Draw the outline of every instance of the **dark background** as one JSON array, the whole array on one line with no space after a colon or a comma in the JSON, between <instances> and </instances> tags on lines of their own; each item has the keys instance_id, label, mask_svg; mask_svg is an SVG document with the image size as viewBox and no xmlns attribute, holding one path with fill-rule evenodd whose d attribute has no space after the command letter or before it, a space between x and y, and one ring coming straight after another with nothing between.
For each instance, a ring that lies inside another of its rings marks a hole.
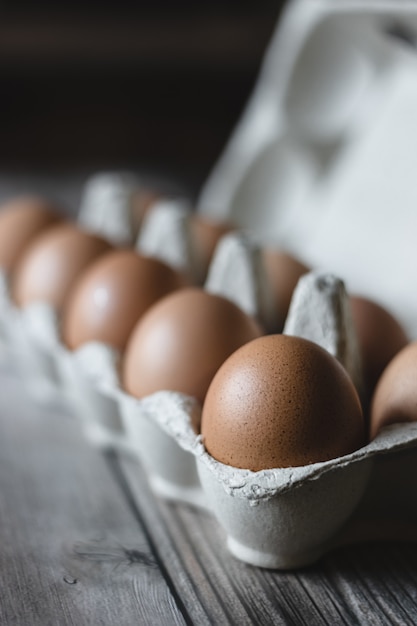
<instances>
[{"instance_id":1,"label":"dark background","mask_svg":"<svg viewBox=\"0 0 417 626\"><path fill-rule=\"evenodd\" d=\"M201 2L156 0L151 3L132 2L77 1L67 2L0 2L0 171L49 172L75 170L93 170L125 167L152 170L178 177L195 189L201 185L221 151L253 87L262 57L278 18L282 2L269 0L231 2L216 0Z\"/></svg>"}]
</instances>

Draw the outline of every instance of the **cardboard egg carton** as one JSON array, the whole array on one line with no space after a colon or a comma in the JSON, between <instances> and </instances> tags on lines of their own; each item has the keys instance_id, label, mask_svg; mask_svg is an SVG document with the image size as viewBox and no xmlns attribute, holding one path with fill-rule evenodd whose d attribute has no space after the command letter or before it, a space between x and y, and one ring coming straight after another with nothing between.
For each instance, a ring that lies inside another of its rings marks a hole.
<instances>
[{"instance_id":1,"label":"cardboard egg carton","mask_svg":"<svg viewBox=\"0 0 417 626\"><path fill-rule=\"evenodd\" d=\"M361 390L361 368L345 289L374 297L394 311L412 336L417 336L415 291L410 290L412 262L407 268L399 255L387 255L387 249L407 251L410 259L415 256L413 172L415 142L409 140L416 128L415 114L417 65L413 50L402 43L417 30L417 2L294 0L288 6L267 52L256 89L237 128L202 193L198 210L218 219L232 219L247 232L224 237L217 250L205 286L210 292L224 294L267 325L274 313L258 250L265 242L294 252L317 270L299 280L283 332L313 340L340 360ZM260 567L293 568L309 564L335 546L348 541L391 538L416 539L417 499L413 479L416 469L417 423L386 426L374 441L348 455L312 465L252 472L223 465L210 456L192 425L200 408L193 398L165 390L139 400L124 392L120 384L120 355L103 344L91 343L72 353L59 340L59 319L41 303L24 312L11 311L5 288L4 309L10 310L13 330L3 334L18 346L22 337L31 374L42 372L43 379L59 386L93 445L114 446L135 456L146 471L155 494L203 508L213 513L225 530L227 547L237 558ZM141 239L141 248L192 270L196 261L187 242L188 208L163 212ZM177 220L168 224L166 215Z\"/></svg>"},{"instance_id":2,"label":"cardboard egg carton","mask_svg":"<svg viewBox=\"0 0 417 626\"><path fill-rule=\"evenodd\" d=\"M257 566L275 568L295 568L313 562L328 550L355 533L367 517L366 506L370 500L378 516L374 523L382 522L386 536L387 515L391 506L386 489L381 489L380 467L384 468L382 457L386 455L399 482L403 471L403 451L415 452L417 441L417 424L402 424L386 427L374 441L346 456L306 466L252 472L231 467L218 462L206 452L202 438L193 427L202 408L195 399L182 394L163 390L142 399L132 397L122 389L119 376L119 355L105 344L91 343L74 352L68 351L59 339L57 326L44 307L39 307L32 319L36 319L37 336L48 340L53 358L66 396L90 441L95 445L115 447L136 457L147 473L151 487L158 496L200 507L213 513L226 531L228 548L237 558ZM313 271L301 278L294 293L284 332L314 340L341 362L360 387L360 365L347 296L343 281L331 274ZM264 280L259 262L259 246L243 232L224 236L219 245L208 276L206 288L231 299L262 321L272 312L264 306L265 300L261 286ZM406 523L411 510L417 510L417 503L411 484L402 509L397 506L396 517ZM360 532L360 539L370 538L367 524ZM236 268L240 268L239 279L232 281ZM407 473L414 459L407 458ZM358 515L362 508L365 516Z\"/></svg>"}]
</instances>

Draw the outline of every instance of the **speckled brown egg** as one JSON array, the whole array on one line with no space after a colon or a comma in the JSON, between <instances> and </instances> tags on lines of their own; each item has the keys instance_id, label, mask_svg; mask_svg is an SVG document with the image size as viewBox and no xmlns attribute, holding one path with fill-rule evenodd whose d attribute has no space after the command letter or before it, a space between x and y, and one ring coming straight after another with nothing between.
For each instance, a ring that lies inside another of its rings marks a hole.
<instances>
[{"instance_id":1,"label":"speckled brown egg","mask_svg":"<svg viewBox=\"0 0 417 626\"><path fill-rule=\"evenodd\" d=\"M372 401L370 425L370 436L372 440L384 425L396 423L417 421L417 341L412 341L393 358L385 369L376 387Z\"/></svg>"},{"instance_id":2,"label":"speckled brown egg","mask_svg":"<svg viewBox=\"0 0 417 626\"><path fill-rule=\"evenodd\" d=\"M137 324L127 345L123 366L122 379L124 388L132 395L141 398L159 390L169 390L181 392L193 396L202 402L213 376L222 363L232 352L245 343L260 335L262 331L256 322L231 301L221 296L210 294L199 288L187 288L168 295L150 308Z\"/></svg>"},{"instance_id":3,"label":"speckled brown egg","mask_svg":"<svg viewBox=\"0 0 417 626\"><path fill-rule=\"evenodd\" d=\"M237 228L234 225L228 222L213 221L198 214L193 214L191 218L191 236L193 244L196 250L196 254L200 265L201 281L204 281L216 247L222 237Z\"/></svg>"},{"instance_id":4,"label":"speckled brown egg","mask_svg":"<svg viewBox=\"0 0 417 626\"><path fill-rule=\"evenodd\" d=\"M74 224L66 224L51 228L45 233L36 238L26 251L16 269L11 286L12 296L18 306L24 306L35 301L47 301L60 312L70 291L81 272L92 262L101 255L111 250L113 246L101 237L83 231Z\"/></svg>"},{"instance_id":5,"label":"speckled brown egg","mask_svg":"<svg viewBox=\"0 0 417 626\"><path fill-rule=\"evenodd\" d=\"M9 273L14 269L29 244L40 234L63 219L63 212L46 199L35 196L19 196L9 200L0 206L0 267Z\"/></svg>"},{"instance_id":6,"label":"speckled brown egg","mask_svg":"<svg viewBox=\"0 0 417 626\"><path fill-rule=\"evenodd\" d=\"M116 250L101 257L93 263L82 273L69 298L63 314L62 333L64 341L70 349L75 349L89 341L101 341L122 351L136 322L151 305L170 292L185 285L185 278L166 264L156 259L143 256L132 250Z\"/></svg>"},{"instance_id":7,"label":"speckled brown egg","mask_svg":"<svg viewBox=\"0 0 417 626\"><path fill-rule=\"evenodd\" d=\"M269 287L272 297L276 312L276 323L275 328L268 329L272 332L281 332L283 328L288 313L293 292L301 276L309 271L308 267L294 256L285 251L271 248L267 248L262 251L262 257Z\"/></svg>"},{"instance_id":8,"label":"speckled brown egg","mask_svg":"<svg viewBox=\"0 0 417 626\"><path fill-rule=\"evenodd\" d=\"M363 418L359 398L348 374L335 358L315 343L297 337L281 335L269 335L254 340L234 352L219 369L209 388L203 408L201 430L207 451L220 462L242 469L258 470L303 465L327 460L347 454L362 446L365 440Z\"/></svg>"},{"instance_id":9,"label":"speckled brown egg","mask_svg":"<svg viewBox=\"0 0 417 626\"><path fill-rule=\"evenodd\" d=\"M386 366L399 351L407 345L409 341L404 329L391 313L379 304L367 298L353 295L350 299L353 319L357 334L362 364L364 385L364 401L367 405L373 393L378 380Z\"/></svg>"}]
</instances>

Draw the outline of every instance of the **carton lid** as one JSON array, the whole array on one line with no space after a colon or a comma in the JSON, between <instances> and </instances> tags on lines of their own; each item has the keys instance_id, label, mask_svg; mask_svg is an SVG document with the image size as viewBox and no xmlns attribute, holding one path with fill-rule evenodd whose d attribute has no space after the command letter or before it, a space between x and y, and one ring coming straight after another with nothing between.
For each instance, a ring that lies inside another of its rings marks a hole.
<instances>
[{"instance_id":1,"label":"carton lid","mask_svg":"<svg viewBox=\"0 0 417 626\"><path fill-rule=\"evenodd\" d=\"M267 50L255 89L237 126L201 193L198 209L203 213L234 220L264 243L282 245L314 268L335 273L345 280L348 290L370 297L386 307L402 322L411 338L417 338L417 292L411 288L417 257L414 234L417 226L417 188L414 171L417 163L417 34L417 0L391 1L295 0L288 3Z\"/></svg>"}]
</instances>

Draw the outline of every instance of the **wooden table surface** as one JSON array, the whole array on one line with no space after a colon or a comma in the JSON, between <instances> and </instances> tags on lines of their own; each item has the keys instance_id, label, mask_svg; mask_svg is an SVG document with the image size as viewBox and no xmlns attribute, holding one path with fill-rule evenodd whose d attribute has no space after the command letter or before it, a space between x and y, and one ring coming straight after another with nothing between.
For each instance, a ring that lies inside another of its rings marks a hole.
<instances>
[{"instance_id":1,"label":"wooden table surface","mask_svg":"<svg viewBox=\"0 0 417 626\"><path fill-rule=\"evenodd\" d=\"M309 568L288 572L257 569L239 562L226 552L222 530L211 516L188 506L164 502L151 494L138 462L113 451L99 451L85 440L79 423L64 406L37 406L26 392L19 377L3 366L0 378L0 624L27 626L106 624L132 625L215 624L309 624L380 624L417 624L417 547L411 544L377 543L337 549Z\"/></svg>"}]
</instances>

